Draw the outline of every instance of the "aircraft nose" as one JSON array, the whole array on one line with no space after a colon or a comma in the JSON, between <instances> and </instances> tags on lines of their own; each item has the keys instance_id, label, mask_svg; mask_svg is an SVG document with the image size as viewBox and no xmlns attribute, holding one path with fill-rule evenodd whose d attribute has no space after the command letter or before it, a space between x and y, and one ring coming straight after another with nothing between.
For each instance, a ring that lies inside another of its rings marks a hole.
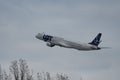
<instances>
[{"instance_id":1,"label":"aircraft nose","mask_svg":"<svg viewBox=\"0 0 120 80\"><path fill-rule=\"evenodd\" d=\"M37 38L37 35L34 37Z\"/></svg>"},{"instance_id":2,"label":"aircraft nose","mask_svg":"<svg viewBox=\"0 0 120 80\"><path fill-rule=\"evenodd\" d=\"M39 38L38 34L34 37L38 39Z\"/></svg>"},{"instance_id":3,"label":"aircraft nose","mask_svg":"<svg viewBox=\"0 0 120 80\"><path fill-rule=\"evenodd\" d=\"M43 39L43 35L40 33L38 33L35 37L38 39L42 40Z\"/></svg>"}]
</instances>

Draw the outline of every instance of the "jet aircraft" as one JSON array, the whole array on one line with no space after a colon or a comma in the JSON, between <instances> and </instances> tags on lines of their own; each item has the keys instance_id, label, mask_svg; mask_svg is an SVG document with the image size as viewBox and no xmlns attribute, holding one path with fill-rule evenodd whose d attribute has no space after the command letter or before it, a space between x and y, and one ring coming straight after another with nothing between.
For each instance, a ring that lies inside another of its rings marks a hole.
<instances>
[{"instance_id":1,"label":"jet aircraft","mask_svg":"<svg viewBox=\"0 0 120 80\"><path fill-rule=\"evenodd\" d=\"M88 43L80 43L67 40L66 40L63 38L58 37L44 34L45 33L38 33L35 37L38 39L43 41L47 43L45 44L50 47L58 46L62 47L75 49L80 50L86 51L93 50L99 50L102 48L97 46L101 43L101 39L100 41L102 34L103 33L98 33L98 35L93 39L94 40Z\"/></svg>"}]
</instances>

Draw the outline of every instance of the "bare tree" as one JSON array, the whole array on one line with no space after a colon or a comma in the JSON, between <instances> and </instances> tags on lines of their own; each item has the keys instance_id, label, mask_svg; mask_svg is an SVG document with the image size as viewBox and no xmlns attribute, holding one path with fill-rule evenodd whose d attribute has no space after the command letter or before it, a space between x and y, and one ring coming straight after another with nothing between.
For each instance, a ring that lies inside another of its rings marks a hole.
<instances>
[{"instance_id":1,"label":"bare tree","mask_svg":"<svg viewBox=\"0 0 120 80\"><path fill-rule=\"evenodd\" d=\"M3 80L3 75L1 65L0 66L0 80Z\"/></svg>"},{"instance_id":2,"label":"bare tree","mask_svg":"<svg viewBox=\"0 0 120 80\"><path fill-rule=\"evenodd\" d=\"M37 79L39 80L43 80L42 75L41 73L37 73Z\"/></svg>"},{"instance_id":3,"label":"bare tree","mask_svg":"<svg viewBox=\"0 0 120 80\"><path fill-rule=\"evenodd\" d=\"M32 74L30 74L30 71L27 64L25 60L21 59L20 59L18 63L16 60L11 62L10 70L13 75L15 79L16 80L33 80Z\"/></svg>"},{"instance_id":4,"label":"bare tree","mask_svg":"<svg viewBox=\"0 0 120 80\"><path fill-rule=\"evenodd\" d=\"M56 77L57 77L56 80L69 80L68 76L64 74L65 75L61 74L57 74Z\"/></svg>"},{"instance_id":5,"label":"bare tree","mask_svg":"<svg viewBox=\"0 0 120 80\"><path fill-rule=\"evenodd\" d=\"M26 74L26 80L33 80L33 71L31 70L32 71L28 70Z\"/></svg>"},{"instance_id":6,"label":"bare tree","mask_svg":"<svg viewBox=\"0 0 120 80\"><path fill-rule=\"evenodd\" d=\"M9 77L5 71L4 72L4 80L8 80Z\"/></svg>"},{"instance_id":7,"label":"bare tree","mask_svg":"<svg viewBox=\"0 0 120 80\"><path fill-rule=\"evenodd\" d=\"M0 64L0 80L13 80L11 79L18 80L33 80L33 71L29 69L29 68L26 61L22 59L21 58L18 62L17 60L12 61L9 70L10 68L10 73L13 73L8 75L4 70L3 72ZM37 73L37 79L40 80L70 80L68 76L64 74L59 74L57 73L54 77L53 75L51 76L52 75L48 72L40 72L42 73Z\"/></svg>"},{"instance_id":8,"label":"bare tree","mask_svg":"<svg viewBox=\"0 0 120 80\"><path fill-rule=\"evenodd\" d=\"M28 71L28 66L25 60L21 59L19 60L20 72L20 76L21 80L25 80L25 76Z\"/></svg>"},{"instance_id":9,"label":"bare tree","mask_svg":"<svg viewBox=\"0 0 120 80\"><path fill-rule=\"evenodd\" d=\"M37 73L37 79L40 80L51 80L51 77L49 72L43 72L41 73Z\"/></svg>"},{"instance_id":10,"label":"bare tree","mask_svg":"<svg viewBox=\"0 0 120 80\"><path fill-rule=\"evenodd\" d=\"M12 80L12 78L10 74L9 75L5 72L7 71L4 71L4 73L3 77L4 75L3 80Z\"/></svg>"},{"instance_id":11,"label":"bare tree","mask_svg":"<svg viewBox=\"0 0 120 80\"><path fill-rule=\"evenodd\" d=\"M47 80L51 80L51 77L49 72L46 72Z\"/></svg>"},{"instance_id":12,"label":"bare tree","mask_svg":"<svg viewBox=\"0 0 120 80\"><path fill-rule=\"evenodd\" d=\"M64 74L58 74L57 72L56 76L52 76L52 78L49 72L43 72L41 73L37 73L37 79L40 80L70 80L68 76Z\"/></svg>"},{"instance_id":13,"label":"bare tree","mask_svg":"<svg viewBox=\"0 0 120 80\"><path fill-rule=\"evenodd\" d=\"M11 62L10 71L13 75L15 79L15 80L19 80L19 73L18 62L15 60Z\"/></svg>"}]
</instances>

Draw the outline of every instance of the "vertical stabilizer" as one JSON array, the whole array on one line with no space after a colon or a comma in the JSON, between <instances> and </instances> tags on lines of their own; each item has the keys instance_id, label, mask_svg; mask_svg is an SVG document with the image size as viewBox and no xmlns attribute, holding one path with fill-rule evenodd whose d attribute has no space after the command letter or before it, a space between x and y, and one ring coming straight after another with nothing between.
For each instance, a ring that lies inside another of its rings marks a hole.
<instances>
[{"instance_id":1,"label":"vertical stabilizer","mask_svg":"<svg viewBox=\"0 0 120 80\"><path fill-rule=\"evenodd\" d=\"M98 33L98 35L94 38L92 42L89 43L89 44L97 46L100 44L101 40L100 39L102 35L102 33Z\"/></svg>"}]
</instances>

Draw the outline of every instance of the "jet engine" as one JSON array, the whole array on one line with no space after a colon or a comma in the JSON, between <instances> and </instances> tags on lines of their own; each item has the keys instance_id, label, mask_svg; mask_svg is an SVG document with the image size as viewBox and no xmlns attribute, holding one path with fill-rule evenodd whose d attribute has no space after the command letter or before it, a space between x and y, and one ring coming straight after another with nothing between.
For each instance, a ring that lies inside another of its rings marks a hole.
<instances>
[{"instance_id":1,"label":"jet engine","mask_svg":"<svg viewBox=\"0 0 120 80\"><path fill-rule=\"evenodd\" d=\"M46 45L50 47L54 47L55 45L49 42L48 41Z\"/></svg>"}]
</instances>

